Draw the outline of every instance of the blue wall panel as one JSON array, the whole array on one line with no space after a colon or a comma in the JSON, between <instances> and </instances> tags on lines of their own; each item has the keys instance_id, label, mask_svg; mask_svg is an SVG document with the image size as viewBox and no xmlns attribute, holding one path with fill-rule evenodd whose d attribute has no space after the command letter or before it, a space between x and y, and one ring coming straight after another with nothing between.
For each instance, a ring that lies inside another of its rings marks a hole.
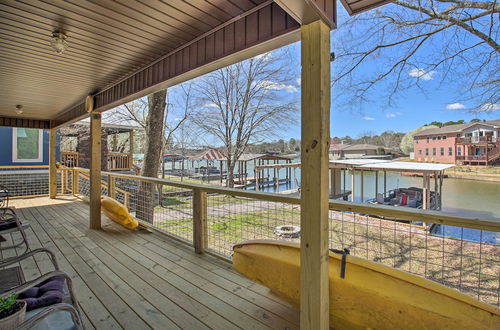
<instances>
[{"instance_id":1,"label":"blue wall panel","mask_svg":"<svg viewBox=\"0 0 500 330\"><path fill-rule=\"evenodd\" d=\"M36 166L49 164L49 130L44 130L43 135L43 162L13 162L13 155L12 151L13 143L13 128L9 127L0 127L0 166L28 166L32 165ZM57 138L57 152L56 156L59 161L59 135Z\"/></svg>"}]
</instances>

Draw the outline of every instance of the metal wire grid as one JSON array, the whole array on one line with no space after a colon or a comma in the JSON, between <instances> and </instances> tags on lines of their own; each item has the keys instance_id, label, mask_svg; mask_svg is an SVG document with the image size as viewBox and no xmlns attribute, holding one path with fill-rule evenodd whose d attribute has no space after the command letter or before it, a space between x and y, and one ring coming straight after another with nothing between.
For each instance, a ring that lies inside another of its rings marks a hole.
<instances>
[{"instance_id":1,"label":"metal wire grid","mask_svg":"<svg viewBox=\"0 0 500 330\"><path fill-rule=\"evenodd\" d=\"M245 198L233 197L228 195L214 194L210 194L207 198L207 217L208 251L230 258L232 254L232 246L245 240L264 239L273 239L299 242L299 238L290 233L282 234L277 230L277 226L286 226L293 230L292 226L300 226L300 209L298 205Z\"/></svg>"},{"instance_id":2,"label":"metal wire grid","mask_svg":"<svg viewBox=\"0 0 500 330\"><path fill-rule=\"evenodd\" d=\"M329 211L330 238L329 243L330 248L341 249L348 248L351 254L357 256L425 277L473 296L482 301L500 307L500 246L485 242L482 231L476 231L480 237L477 242L468 240L464 233L472 229L460 228L461 238L431 235L427 227L420 225L415 225L347 212ZM273 239L299 242L301 238L291 238L278 235L275 229L279 226L300 226L300 205L237 197L221 194L207 194L207 230L209 251L231 259L233 245L246 240L261 239ZM142 219L156 228L180 239L192 243L193 220L192 213L192 191L165 185L160 185L125 179L117 179L116 187L130 194L129 208L136 216L149 213L149 218ZM84 189L88 189L88 183L83 185Z\"/></svg>"},{"instance_id":3,"label":"metal wire grid","mask_svg":"<svg viewBox=\"0 0 500 330\"><path fill-rule=\"evenodd\" d=\"M115 184L116 188L122 191L122 193L117 193L117 199L126 192L128 195L128 207L130 212L137 218L147 223L151 226L170 235L192 244L193 236L193 219L192 190L165 185L127 179L118 178Z\"/></svg>"},{"instance_id":4,"label":"metal wire grid","mask_svg":"<svg viewBox=\"0 0 500 330\"><path fill-rule=\"evenodd\" d=\"M57 194L60 195L72 195L73 193L73 177L74 173L73 170L69 169L58 169L57 172Z\"/></svg>"},{"instance_id":5,"label":"metal wire grid","mask_svg":"<svg viewBox=\"0 0 500 330\"><path fill-rule=\"evenodd\" d=\"M480 239L476 242L465 239L464 232L471 229L458 228L462 236L458 238L431 235L427 226L414 225L346 212L330 211L330 247L338 249L348 248L351 254L425 277L473 296L482 301L496 306L500 306L500 246L484 242L483 231L477 230Z\"/></svg>"},{"instance_id":6,"label":"metal wire grid","mask_svg":"<svg viewBox=\"0 0 500 330\"><path fill-rule=\"evenodd\" d=\"M6 187L9 192L9 197L36 196L46 196L49 192L49 172L45 169L28 169L24 170L16 170L0 171L0 184Z\"/></svg>"}]
</instances>

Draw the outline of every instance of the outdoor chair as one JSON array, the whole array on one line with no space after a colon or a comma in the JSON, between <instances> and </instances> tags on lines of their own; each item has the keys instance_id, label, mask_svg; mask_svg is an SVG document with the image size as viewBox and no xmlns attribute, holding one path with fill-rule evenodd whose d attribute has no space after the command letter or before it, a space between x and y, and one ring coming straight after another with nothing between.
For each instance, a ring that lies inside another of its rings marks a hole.
<instances>
[{"instance_id":1,"label":"outdoor chair","mask_svg":"<svg viewBox=\"0 0 500 330\"><path fill-rule=\"evenodd\" d=\"M24 254L30 250L29 243L25 231L29 226L28 222L20 220L16 213L14 209L10 208L0 208L0 250L14 249L24 244L26 249L21 253ZM16 243L13 233L19 232L22 240ZM11 244L4 243L7 242L6 235L10 235L11 240Z\"/></svg>"},{"instance_id":2,"label":"outdoor chair","mask_svg":"<svg viewBox=\"0 0 500 330\"><path fill-rule=\"evenodd\" d=\"M45 274L34 280L25 283L1 294L5 298L14 293L19 295L18 298L27 302L27 310L24 322L15 329L84 329L83 326L77 302L73 291L72 280L66 273L56 270Z\"/></svg>"},{"instance_id":3,"label":"outdoor chair","mask_svg":"<svg viewBox=\"0 0 500 330\"><path fill-rule=\"evenodd\" d=\"M3 185L0 185L0 208L8 208L9 198L9 192L7 188Z\"/></svg>"}]
</instances>

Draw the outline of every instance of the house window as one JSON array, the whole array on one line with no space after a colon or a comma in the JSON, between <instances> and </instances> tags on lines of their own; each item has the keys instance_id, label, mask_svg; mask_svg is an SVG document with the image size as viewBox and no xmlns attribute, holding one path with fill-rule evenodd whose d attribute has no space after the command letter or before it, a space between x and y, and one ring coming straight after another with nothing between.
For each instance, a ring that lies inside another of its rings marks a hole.
<instances>
[{"instance_id":1,"label":"house window","mask_svg":"<svg viewBox=\"0 0 500 330\"><path fill-rule=\"evenodd\" d=\"M426 156L429 156L429 149L428 148L424 149L426 150Z\"/></svg>"},{"instance_id":2,"label":"house window","mask_svg":"<svg viewBox=\"0 0 500 330\"><path fill-rule=\"evenodd\" d=\"M451 156L453 155L453 148L451 147L449 147L448 151L448 155Z\"/></svg>"},{"instance_id":3,"label":"house window","mask_svg":"<svg viewBox=\"0 0 500 330\"><path fill-rule=\"evenodd\" d=\"M457 150L457 156L461 156L462 154L462 152L461 147L458 147Z\"/></svg>"},{"instance_id":4,"label":"house window","mask_svg":"<svg viewBox=\"0 0 500 330\"><path fill-rule=\"evenodd\" d=\"M444 140L448 137L445 136L443 136L442 139Z\"/></svg>"},{"instance_id":5,"label":"house window","mask_svg":"<svg viewBox=\"0 0 500 330\"><path fill-rule=\"evenodd\" d=\"M436 156L436 148L433 148L432 152L433 150L433 156Z\"/></svg>"},{"instance_id":6,"label":"house window","mask_svg":"<svg viewBox=\"0 0 500 330\"><path fill-rule=\"evenodd\" d=\"M444 149L442 146L440 149L440 156L444 156Z\"/></svg>"},{"instance_id":7,"label":"house window","mask_svg":"<svg viewBox=\"0 0 500 330\"><path fill-rule=\"evenodd\" d=\"M458 135L457 133L457 137L461 137L461 136L460 132Z\"/></svg>"},{"instance_id":8,"label":"house window","mask_svg":"<svg viewBox=\"0 0 500 330\"><path fill-rule=\"evenodd\" d=\"M433 135L432 140L436 140L436 136L434 136Z\"/></svg>"},{"instance_id":9,"label":"house window","mask_svg":"<svg viewBox=\"0 0 500 330\"><path fill-rule=\"evenodd\" d=\"M418 144L418 137L415 137L415 143Z\"/></svg>"},{"instance_id":10,"label":"house window","mask_svg":"<svg viewBox=\"0 0 500 330\"><path fill-rule=\"evenodd\" d=\"M13 162L43 162L43 130L27 128L13 128L13 153L12 158Z\"/></svg>"},{"instance_id":11,"label":"house window","mask_svg":"<svg viewBox=\"0 0 500 330\"><path fill-rule=\"evenodd\" d=\"M420 149L418 153L420 154L418 155L422 155L422 150Z\"/></svg>"},{"instance_id":12,"label":"house window","mask_svg":"<svg viewBox=\"0 0 500 330\"><path fill-rule=\"evenodd\" d=\"M438 136L437 139L440 140L441 140L441 136Z\"/></svg>"},{"instance_id":13,"label":"house window","mask_svg":"<svg viewBox=\"0 0 500 330\"><path fill-rule=\"evenodd\" d=\"M430 137L427 137L426 139L428 144L429 143Z\"/></svg>"}]
</instances>

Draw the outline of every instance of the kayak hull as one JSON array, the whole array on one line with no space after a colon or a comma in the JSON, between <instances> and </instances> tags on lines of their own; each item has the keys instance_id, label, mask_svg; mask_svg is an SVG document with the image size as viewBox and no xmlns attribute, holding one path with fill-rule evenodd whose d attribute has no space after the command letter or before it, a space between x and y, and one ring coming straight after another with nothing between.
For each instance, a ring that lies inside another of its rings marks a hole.
<instances>
[{"instance_id":1,"label":"kayak hull","mask_svg":"<svg viewBox=\"0 0 500 330\"><path fill-rule=\"evenodd\" d=\"M455 290L418 276L376 263L348 255L346 261L344 278L340 278L342 254L330 252L329 265L330 307L330 327L338 329L469 329L500 329L500 312L497 308L480 302ZM300 249L296 244L273 241L250 241L234 246L233 264L236 270L245 276L268 287L293 305L299 308L300 296Z\"/></svg>"}]
</instances>

